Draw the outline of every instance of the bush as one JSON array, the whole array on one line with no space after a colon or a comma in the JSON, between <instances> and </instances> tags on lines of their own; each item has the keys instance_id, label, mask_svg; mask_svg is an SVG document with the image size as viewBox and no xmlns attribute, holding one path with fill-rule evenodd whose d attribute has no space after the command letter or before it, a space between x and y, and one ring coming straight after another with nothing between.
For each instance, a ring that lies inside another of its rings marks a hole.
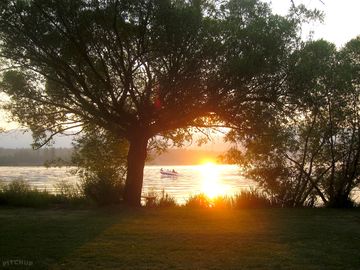
<instances>
[{"instance_id":1,"label":"bush","mask_svg":"<svg viewBox=\"0 0 360 270\"><path fill-rule=\"evenodd\" d=\"M281 205L267 196L267 195L256 190L251 190L249 191L244 191L232 197L228 196L219 196L212 198L210 198L204 194L200 194L189 197L184 207L197 208L220 208L224 209L239 208L258 208L277 207Z\"/></svg>"},{"instance_id":2,"label":"bush","mask_svg":"<svg viewBox=\"0 0 360 270\"><path fill-rule=\"evenodd\" d=\"M82 187L77 184L74 184L70 183L67 181L62 180L55 184L54 186L56 190L56 194L61 197L70 198L75 198L82 197L83 195L81 188Z\"/></svg>"},{"instance_id":3,"label":"bush","mask_svg":"<svg viewBox=\"0 0 360 270\"><path fill-rule=\"evenodd\" d=\"M92 174L87 174L82 180L81 187L83 192L85 196L93 201L100 206L103 206L113 204L117 204L122 201L123 189L123 183L122 178L118 178L116 174L112 174L110 170L107 172L99 172Z\"/></svg>"},{"instance_id":4,"label":"bush","mask_svg":"<svg viewBox=\"0 0 360 270\"><path fill-rule=\"evenodd\" d=\"M185 204L185 207L194 208L231 208L233 200L232 197L224 196L219 196L212 198L210 198L206 195L202 193L192 196L189 197Z\"/></svg>"},{"instance_id":5,"label":"bush","mask_svg":"<svg viewBox=\"0 0 360 270\"><path fill-rule=\"evenodd\" d=\"M3 184L2 189L2 191L15 194L23 194L28 192L32 190L31 186L25 181L21 179L17 179L7 184L8 185Z\"/></svg>"},{"instance_id":6,"label":"bush","mask_svg":"<svg viewBox=\"0 0 360 270\"><path fill-rule=\"evenodd\" d=\"M82 191L81 187L77 184L73 184L66 181L61 181L57 183L56 183L54 187L55 187L57 193L53 196L55 196L54 201L55 199L56 204L68 204L73 205L86 204L90 203L87 200L87 199Z\"/></svg>"},{"instance_id":7,"label":"bush","mask_svg":"<svg viewBox=\"0 0 360 270\"><path fill-rule=\"evenodd\" d=\"M174 198L170 196L166 193L165 196L163 196L157 201L157 205L155 206L160 207L176 207L177 205L175 198Z\"/></svg>"},{"instance_id":8,"label":"bush","mask_svg":"<svg viewBox=\"0 0 360 270\"><path fill-rule=\"evenodd\" d=\"M87 126L83 132L83 136L77 139L74 145L74 151L72 159L75 166L77 166L75 173L82 179L81 188L85 196L101 206L120 203L122 199L123 191L123 183L126 172L126 160L128 149L128 145L125 139L116 137L112 134L100 128L93 126Z\"/></svg>"},{"instance_id":9,"label":"bush","mask_svg":"<svg viewBox=\"0 0 360 270\"><path fill-rule=\"evenodd\" d=\"M233 207L236 208L263 208L276 207L281 206L279 203L274 200L270 198L264 193L260 192L256 190L252 190L248 191L243 191L233 197Z\"/></svg>"},{"instance_id":10,"label":"bush","mask_svg":"<svg viewBox=\"0 0 360 270\"><path fill-rule=\"evenodd\" d=\"M0 193L0 203L3 205L15 206L32 207L48 206L51 202L51 195L46 191L39 191L36 189L32 189L28 183L23 180L16 180L3 186Z\"/></svg>"},{"instance_id":11,"label":"bush","mask_svg":"<svg viewBox=\"0 0 360 270\"><path fill-rule=\"evenodd\" d=\"M8 206L29 207L47 207L53 205L57 205L61 204L62 206L80 204L84 202L84 198L79 193L75 195L74 192L70 197L70 193L52 194L45 190L41 191L31 187L26 181L20 179L11 182L5 185L1 185L0 190L0 204Z\"/></svg>"},{"instance_id":12,"label":"bush","mask_svg":"<svg viewBox=\"0 0 360 270\"><path fill-rule=\"evenodd\" d=\"M220 208L228 209L233 207L234 199L233 197L229 196L217 196L211 200L212 205L209 207Z\"/></svg>"},{"instance_id":13,"label":"bush","mask_svg":"<svg viewBox=\"0 0 360 270\"><path fill-rule=\"evenodd\" d=\"M163 208L170 207L176 207L177 205L175 198L174 198L170 196L163 190L160 195L156 192L152 190L151 190L144 196L145 200L145 207L159 207Z\"/></svg>"},{"instance_id":14,"label":"bush","mask_svg":"<svg viewBox=\"0 0 360 270\"><path fill-rule=\"evenodd\" d=\"M194 195L189 197L186 202L185 205L185 207L196 208L207 208L211 206L211 201L208 196L204 195L206 194L201 193L201 194Z\"/></svg>"}]
</instances>

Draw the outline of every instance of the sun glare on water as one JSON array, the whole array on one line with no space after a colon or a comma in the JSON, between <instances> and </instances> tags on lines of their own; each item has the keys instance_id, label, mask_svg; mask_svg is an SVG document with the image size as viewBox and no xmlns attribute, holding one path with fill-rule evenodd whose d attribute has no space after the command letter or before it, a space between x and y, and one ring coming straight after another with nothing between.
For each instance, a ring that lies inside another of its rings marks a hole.
<instances>
[{"instance_id":1,"label":"sun glare on water","mask_svg":"<svg viewBox=\"0 0 360 270\"><path fill-rule=\"evenodd\" d=\"M212 199L218 196L225 195L227 191L227 188L221 183L220 174L220 167L215 164L215 163L211 161L207 161L202 165L200 166L200 170L202 181L202 185L201 189L203 193L211 199Z\"/></svg>"}]
</instances>

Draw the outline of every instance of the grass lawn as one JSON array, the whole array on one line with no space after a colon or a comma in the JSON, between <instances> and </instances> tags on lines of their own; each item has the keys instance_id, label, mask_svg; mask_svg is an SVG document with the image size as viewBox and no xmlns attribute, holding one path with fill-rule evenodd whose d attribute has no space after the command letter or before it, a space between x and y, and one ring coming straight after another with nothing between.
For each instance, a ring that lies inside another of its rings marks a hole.
<instances>
[{"instance_id":1,"label":"grass lawn","mask_svg":"<svg viewBox=\"0 0 360 270\"><path fill-rule=\"evenodd\" d=\"M23 209L0 209L0 268L11 264L14 269L99 269L348 269L360 269L360 210L304 209L266 209L244 210L197 210L180 208L182 209L142 209L134 211L126 210L45 210Z\"/></svg>"}]
</instances>

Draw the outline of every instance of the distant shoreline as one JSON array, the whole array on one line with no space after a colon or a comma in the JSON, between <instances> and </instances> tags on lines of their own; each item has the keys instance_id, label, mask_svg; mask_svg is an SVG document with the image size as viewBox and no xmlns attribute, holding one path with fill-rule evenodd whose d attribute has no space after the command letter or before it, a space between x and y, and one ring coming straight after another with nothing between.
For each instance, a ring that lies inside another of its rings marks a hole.
<instances>
[{"instance_id":1,"label":"distant shoreline","mask_svg":"<svg viewBox=\"0 0 360 270\"><path fill-rule=\"evenodd\" d=\"M67 163L71 165L73 150L72 148L47 148L36 150L25 148L12 149L10 148L0 148L0 166L15 166L19 167L26 166L48 166L53 161L63 161L64 164L58 164L66 167ZM149 154L150 158L145 165L171 166L182 165L187 165L189 166L202 164L206 161L210 160L213 162L221 163L219 157L227 151L217 151L194 149L170 149L160 155L153 153Z\"/></svg>"},{"instance_id":2,"label":"distant shoreline","mask_svg":"<svg viewBox=\"0 0 360 270\"><path fill-rule=\"evenodd\" d=\"M0 169L2 167L38 167L53 168L72 167L76 167L75 165L71 165L55 166L50 166L44 165L38 164L40 165L26 164L22 165L15 164L17 165L0 165ZM145 167L166 167L177 166L175 167L182 166L200 166L203 164L199 163L197 164L145 164ZM218 165L223 165L236 166L236 164L220 163L215 164Z\"/></svg>"}]
</instances>

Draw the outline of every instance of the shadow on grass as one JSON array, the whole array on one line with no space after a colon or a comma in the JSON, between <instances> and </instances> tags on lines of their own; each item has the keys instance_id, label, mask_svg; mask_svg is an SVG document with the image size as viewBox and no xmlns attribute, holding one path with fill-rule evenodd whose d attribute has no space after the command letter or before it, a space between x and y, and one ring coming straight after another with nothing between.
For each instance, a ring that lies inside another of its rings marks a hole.
<instances>
[{"instance_id":1,"label":"shadow on grass","mask_svg":"<svg viewBox=\"0 0 360 270\"><path fill-rule=\"evenodd\" d=\"M237 210L215 209L192 209L184 208L126 210L105 208L98 211L54 210L8 209L0 210L0 230L2 234L0 245L1 260L19 259L32 261L35 266L28 269L248 269L357 269L360 264L358 253L360 236L359 225L360 210L356 209L351 211L328 209L245 209Z\"/></svg>"},{"instance_id":2,"label":"shadow on grass","mask_svg":"<svg viewBox=\"0 0 360 270\"><path fill-rule=\"evenodd\" d=\"M132 216L127 210L123 209L81 210L44 210L17 208L0 208L0 229L1 233L0 242L0 269L48 269L50 265L60 262L64 258L86 243L92 240L113 224L120 222L122 218Z\"/></svg>"}]
</instances>

